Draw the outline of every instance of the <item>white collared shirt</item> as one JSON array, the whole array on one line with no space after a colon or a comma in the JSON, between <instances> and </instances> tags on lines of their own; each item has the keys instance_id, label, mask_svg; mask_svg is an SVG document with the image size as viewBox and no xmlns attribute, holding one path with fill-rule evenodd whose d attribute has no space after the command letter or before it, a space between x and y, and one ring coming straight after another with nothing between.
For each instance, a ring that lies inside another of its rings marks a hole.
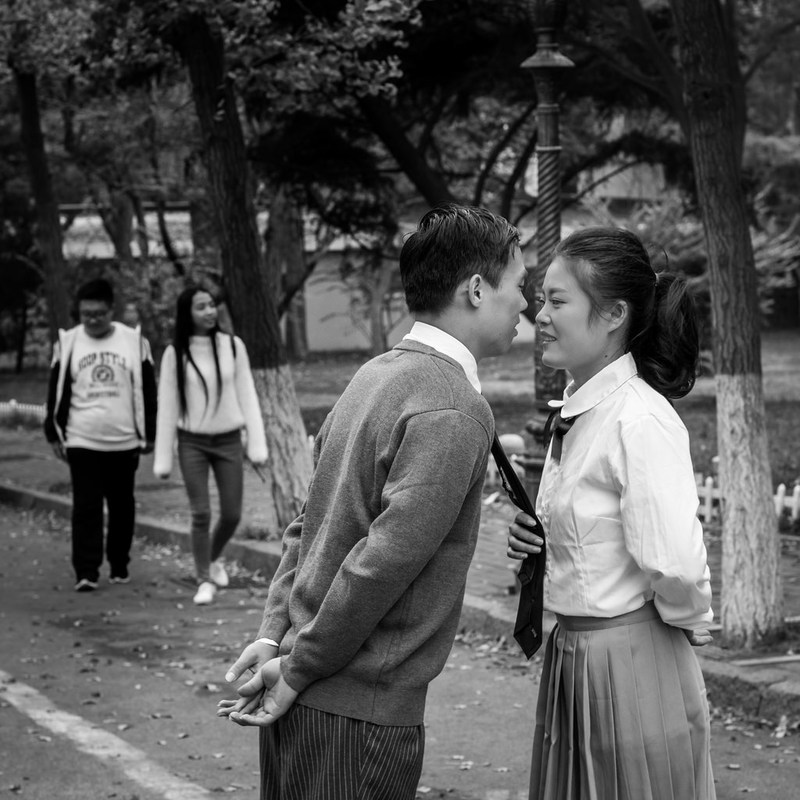
<instances>
[{"instance_id":1,"label":"white collared shirt","mask_svg":"<svg viewBox=\"0 0 800 800\"><path fill-rule=\"evenodd\" d=\"M706 628L712 620L710 577L701 524L697 516L698 500L687 430L669 402L638 376L634 357L626 353L576 390L573 383L566 388L561 413L565 419L580 415L564 439L560 463L547 456L536 505L547 536L545 607L558 614L608 618L634 610L652 598L664 622L684 629Z\"/></svg>"},{"instance_id":2,"label":"white collared shirt","mask_svg":"<svg viewBox=\"0 0 800 800\"><path fill-rule=\"evenodd\" d=\"M460 341L440 328L416 320L413 325L411 331L402 338L419 342L431 347L456 361L463 369L468 379L478 392L481 393L481 386L478 376L477 361L469 349Z\"/></svg>"}]
</instances>

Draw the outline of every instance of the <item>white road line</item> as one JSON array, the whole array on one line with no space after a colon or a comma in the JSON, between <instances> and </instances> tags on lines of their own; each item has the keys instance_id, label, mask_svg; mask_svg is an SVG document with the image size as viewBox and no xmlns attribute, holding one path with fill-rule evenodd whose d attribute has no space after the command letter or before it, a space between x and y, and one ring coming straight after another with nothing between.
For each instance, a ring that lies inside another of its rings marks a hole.
<instances>
[{"instance_id":1,"label":"white road line","mask_svg":"<svg viewBox=\"0 0 800 800\"><path fill-rule=\"evenodd\" d=\"M10 674L0 670L0 696L9 701L16 709L42 727L69 740L81 751L104 762L108 762L119 768L129 778L145 788L162 796L166 800L212 800L212 793L200 786L176 777L149 759L146 753L130 745L125 741L80 717L57 708L43 695L31 687L17 680Z\"/></svg>"}]
</instances>

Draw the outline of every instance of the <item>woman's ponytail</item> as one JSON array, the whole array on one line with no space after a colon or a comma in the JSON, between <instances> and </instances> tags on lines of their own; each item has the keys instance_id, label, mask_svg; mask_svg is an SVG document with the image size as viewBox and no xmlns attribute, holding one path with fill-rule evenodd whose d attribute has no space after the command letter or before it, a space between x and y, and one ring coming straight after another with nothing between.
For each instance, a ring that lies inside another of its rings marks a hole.
<instances>
[{"instance_id":1,"label":"woman's ponytail","mask_svg":"<svg viewBox=\"0 0 800 800\"><path fill-rule=\"evenodd\" d=\"M656 273L653 308L650 323L641 331L641 335L630 337L630 351L634 357L641 376L647 383L667 398L676 399L685 396L694 386L699 358L699 333L696 306L685 279L670 273Z\"/></svg>"}]
</instances>

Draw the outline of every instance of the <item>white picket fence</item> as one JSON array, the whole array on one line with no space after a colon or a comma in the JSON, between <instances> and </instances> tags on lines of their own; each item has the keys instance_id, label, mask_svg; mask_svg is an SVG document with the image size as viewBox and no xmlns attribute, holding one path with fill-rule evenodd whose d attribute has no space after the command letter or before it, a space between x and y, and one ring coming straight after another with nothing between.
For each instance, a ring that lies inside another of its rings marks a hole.
<instances>
[{"instance_id":1,"label":"white picket fence","mask_svg":"<svg viewBox=\"0 0 800 800\"><path fill-rule=\"evenodd\" d=\"M700 504L698 516L705 521L710 521L719 515L719 504L721 496L721 492L713 476L704 477L698 474L697 479L697 487ZM773 498L776 514L781 515L785 508L789 508L791 522L796 522L800 517L800 484L795 485L791 493L784 484L780 484Z\"/></svg>"},{"instance_id":2,"label":"white picket fence","mask_svg":"<svg viewBox=\"0 0 800 800\"><path fill-rule=\"evenodd\" d=\"M25 403L19 403L13 399L9 401L0 402L0 423L10 419L19 420L29 420L37 422L43 422L46 414L46 407L43 403L41 405Z\"/></svg>"}]
</instances>

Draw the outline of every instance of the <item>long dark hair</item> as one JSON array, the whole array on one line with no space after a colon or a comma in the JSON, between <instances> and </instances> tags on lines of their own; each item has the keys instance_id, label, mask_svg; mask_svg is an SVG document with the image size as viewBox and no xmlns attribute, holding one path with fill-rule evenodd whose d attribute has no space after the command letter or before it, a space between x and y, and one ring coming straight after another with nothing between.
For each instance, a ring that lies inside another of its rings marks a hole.
<instances>
[{"instance_id":1,"label":"long dark hair","mask_svg":"<svg viewBox=\"0 0 800 800\"><path fill-rule=\"evenodd\" d=\"M592 303L592 315L598 315L621 299L628 303L630 318L627 333L626 349L635 359L640 376L657 391L669 399L676 399L687 395L695 383L699 354L699 334L695 302L684 279L671 273L654 271L648 252L639 238L628 230L613 228L585 228L572 233L556 246L553 256L560 256Z\"/></svg>"},{"instance_id":2,"label":"long dark hair","mask_svg":"<svg viewBox=\"0 0 800 800\"><path fill-rule=\"evenodd\" d=\"M190 338L194 333L194 325L191 312L193 299L195 295L202 292L208 294L213 298L214 294L203 285L193 285L183 290L177 298L173 341L176 357L177 382L181 413L185 415L187 409L185 386L186 371L190 363L200 378L205 394L207 407L209 400L209 389L203 376L192 357L190 349ZM222 388L222 381L217 346L217 335L221 330L217 324L209 333L215 365L217 384L217 406L221 400Z\"/></svg>"}]
</instances>

